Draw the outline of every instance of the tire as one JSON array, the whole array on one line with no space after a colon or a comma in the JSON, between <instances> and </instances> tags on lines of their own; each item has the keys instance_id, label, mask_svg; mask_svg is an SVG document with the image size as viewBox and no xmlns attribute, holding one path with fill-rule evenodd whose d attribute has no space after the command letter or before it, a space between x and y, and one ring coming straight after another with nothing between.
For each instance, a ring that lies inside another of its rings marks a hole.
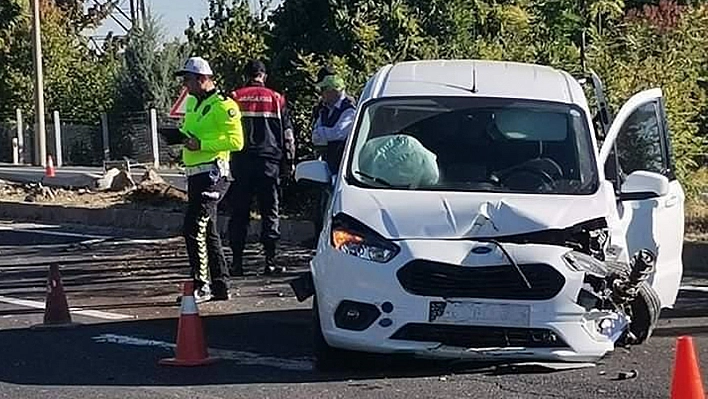
<instances>
[{"instance_id":1,"label":"tire","mask_svg":"<svg viewBox=\"0 0 708 399\"><path fill-rule=\"evenodd\" d=\"M343 371L361 367L365 364L362 353L331 347L326 341L322 332L316 295L313 300L312 310L313 318L313 353L315 361L315 369L322 372Z\"/></svg>"},{"instance_id":2,"label":"tire","mask_svg":"<svg viewBox=\"0 0 708 399\"><path fill-rule=\"evenodd\" d=\"M644 282L639 286L637 298L630 304L632 312L632 321L630 325L630 330L636 337L634 344L641 344L647 341L651 336L658 323L661 309L661 303L657 293L648 283Z\"/></svg>"},{"instance_id":3,"label":"tire","mask_svg":"<svg viewBox=\"0 0 708 399\"><path fill-rule=\"evenodd\" d=\"M656 292L647 281L643 281L638 288L637 297L629 304L632 322L630 324L629 331L637 338L628 343L634 345L638 345L647 341L651 336L658 323L661 310L661 301ZM628 276L631 270L629 264L618 262L605 262L609 271L619 274L623 276Z\"/></svg>"}]
</instances>

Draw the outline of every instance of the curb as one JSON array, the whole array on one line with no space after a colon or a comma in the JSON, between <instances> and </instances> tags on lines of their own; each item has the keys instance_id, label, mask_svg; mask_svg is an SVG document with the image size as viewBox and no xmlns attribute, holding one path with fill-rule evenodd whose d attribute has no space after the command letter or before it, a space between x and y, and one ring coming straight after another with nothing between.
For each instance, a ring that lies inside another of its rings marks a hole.
<instances>
[{"instance_id":1,"label":"curb","mask_svg":"<svg viewBox=\"0 0 708 399\"><path fill-rule=\"evenodd\" d=\"M153 209L136 209L116 207L110 208L87 208L62 205L38 203L25 203L0 200L0 219L16 221L61 224L71 224L117 228L122 229L141 230L177 236L181 235L184 214L180 212L170 212ZM298 243L308 240L314 236L314 224L308 221L280 219L281 241ZM251 220L248 231L248 240L252 242L258 241L260 230L260 220ZM228 240L228 222L230 218L226 215L219 215L218 224L219 233L223 239Z\"/></svg>"}]
</instances>

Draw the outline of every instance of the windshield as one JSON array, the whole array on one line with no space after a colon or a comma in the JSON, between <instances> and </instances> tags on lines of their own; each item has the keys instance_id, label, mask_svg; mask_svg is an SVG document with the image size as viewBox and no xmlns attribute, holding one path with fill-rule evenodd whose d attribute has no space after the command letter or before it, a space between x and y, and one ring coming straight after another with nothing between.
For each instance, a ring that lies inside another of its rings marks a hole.
<instances>
[{"instance_id":1,"label":"windshield","mask_svg":"<svg viewBox=\"0 0 708 399\"><path fill-rule=\"evenodd\" d=\"M411 190L484 191L515 193L589 194L595 192L598 182L588 124L581 109L565 104L511 99L434 97L409 99L388 99L372 102L363 110L348 166L347 177L352 184L366 187Z\"/></svg>"}]
</instances>

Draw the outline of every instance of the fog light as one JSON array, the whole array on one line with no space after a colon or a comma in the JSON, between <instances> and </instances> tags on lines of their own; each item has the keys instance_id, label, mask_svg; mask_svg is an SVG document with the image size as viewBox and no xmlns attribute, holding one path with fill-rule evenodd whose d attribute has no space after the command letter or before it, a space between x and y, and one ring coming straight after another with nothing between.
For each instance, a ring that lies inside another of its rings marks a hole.
<instances>
[{"instance_id":1,"label":"fog light","mask_svg":"<svg viewBox=\"0 0 708 399\"><path fill-rule=\"evenodd\" d=\"M362 331L371 326L381 314L380 310L375 305L351 301L346 300L341 302L334 313L335 325L339 328L355 331Z\"/></svg>"},{"instance_id":2,"label":"fog light","mask_svg":"<svg viewBox=\"0 0 708 399\"><path fill-rule=\"evenodd\" d=\"M593 333L606 338L613 342L617 341L627 329L630 321L627 316L621 313L599 312L592 312L586 316L589 324L587 327L593 327L594 329Z\"/></svg>"},{"instance_id":3,"label":"fog light","mask_svg":"<svg viewBox=\"0 0 708 399\"><path fill-rule=\"evenodd\" d=\"M554 332L546 330L536 331L532 330L530 333L532 341L547 344L552 344L558 342L558 336Z\"/></svg>"}]
</instances>

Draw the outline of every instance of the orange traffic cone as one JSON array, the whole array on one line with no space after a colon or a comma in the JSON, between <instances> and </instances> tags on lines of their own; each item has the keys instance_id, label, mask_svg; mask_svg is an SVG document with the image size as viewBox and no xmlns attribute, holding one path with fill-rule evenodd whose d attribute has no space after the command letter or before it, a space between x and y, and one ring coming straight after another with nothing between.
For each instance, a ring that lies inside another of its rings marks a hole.
<instances>
[{"instance_id":1,"label":"orange traffic cone","mask_svg":"<svg viewBox=\"0 0 708 399\"><path fill-rule=\"evenodd\" d=\"M202 320L199 315L197 305L193 295L194 291L194 281L188 281L184 285L183 295L181 299L181 312L178 327L178 331L176 353L176 357L172 358L161 359L158 363L162 365L181 366L197 366L211 364L218 360L216 357L209 357L203 330Z\"/></svg>"},{"instance_id":2,"label":"orange traffic cone","mask_svg":"<svg viewBox=\"0 0 708 399\"><path fill-rule=\"evenodd\" d=\"M51 155L48 155L47 160L47 164L45 170L45 176L48 177L55 177L55 170L53 160Z\"/></svg>"},{"instance_id":3,"label":"orange traffic cone","mask_svg":"<svg viewBox=\"0 0 708 399\"><path fill-rule=\"evenodd\" d=\"M71 316L61 279L58 264L52 264L50 267L47 284L47 294L43 324L35 325L30 328L34 329L63 328L75 327L79 324L72 322Z\"/></svg>"},{"instance_id":4,"label":"orange traffic cone","mask_svg":"<svg viewBox=\"0 0 708 399\"><path fill-rule=\"evenodd\" d=\"M680 336L677 340L674 370L671 391L671 399L705 399L705 395L701 377L701 374L693 343L692 337L688 336Z\"/></svg>"}]
</instances>

